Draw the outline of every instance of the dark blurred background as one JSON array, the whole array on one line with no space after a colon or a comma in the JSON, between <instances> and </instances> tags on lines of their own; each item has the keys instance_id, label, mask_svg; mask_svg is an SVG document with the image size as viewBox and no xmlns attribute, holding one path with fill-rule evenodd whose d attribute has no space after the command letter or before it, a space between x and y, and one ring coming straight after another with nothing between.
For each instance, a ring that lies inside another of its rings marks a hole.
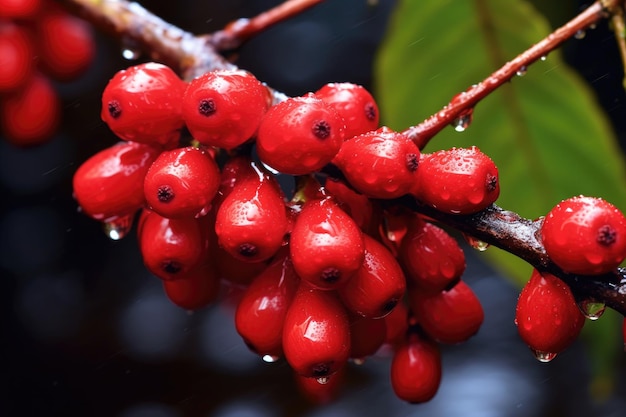
<instances>
[{"instance_id":1,"label":"dark blurred background","mask_svg":"<svg viewBox=\"0 0 626 417\"><path fill-rule=\"evenodd\" d=\"M388 375L389 357L382 354L359 366L351 366L341 396L335 403L322 407L311 405L298 392L285 362L266 364L246 349L234 330L231 305L228 301L191 314L172 305L164 296L159 280L144 270L133 233L119 241L108 240L99 224L78 213L71 191L72 174L83 160L117 140L100 119L100 93L114 72L143 60L124 61L120 42L97 33L98 56L88 72L76 82L58 85L64 107L64 122L58 134L47 144L25 151L0 140L0 269L2 277L3 360L0 416L117 416L121 417L244 416L453 416L626 416L626 360L616 363L619 377L612 395L601 400L590 395L591 367L582 345L578 343L549 364L538 363L519 339L513 321L517 289L489 268L469 249L466 279L482 300L487 317L479 334L466 344L444 348L444 375L439 393L431 403L416 406L403 403L392 394ZM333 0L263 33L242 47L237 63L281 91L291 95L303 94L331 81L350 81L372 87L372 61L395 1L389 0ZM568 61L589 81L624 144L626 118L621 66L613 37L604 23L581 41L569 42L564 48ZM280 2L276 1L227 0L165 2L153 0L141 4L174 24L196 33L211 32L240 17L252 16ZM554 25L573 15L585 4L574 1L560 1L561 7L542 5Z\"/></svg>"}]
</instances>

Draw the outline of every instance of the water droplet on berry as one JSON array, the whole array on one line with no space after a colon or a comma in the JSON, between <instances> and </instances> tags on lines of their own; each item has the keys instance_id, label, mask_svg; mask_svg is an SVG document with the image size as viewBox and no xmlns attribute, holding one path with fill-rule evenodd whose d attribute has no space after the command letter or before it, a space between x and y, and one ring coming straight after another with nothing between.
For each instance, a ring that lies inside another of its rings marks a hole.
<instances>
[{"instance_id":1,"label":"water droplet on berry","mask_svg":"<svg viewBox=\"0 0 626 417\"><path fill-rule=\"evenodd\" d=\"M103 226L105 233L110 239L115 240L119 240L125 237L130 231L132 227L132 216L124 216L108 222L104 222Z\"/></svg>"},{"instance_id":2,"label":"water droplet on berry","mask_svg":"<svg viewBox=\"0 0 626 417\"><path fill-rule=\"evenodd\" d=\"M460 132L464 132L470 125L472 121L473 113L473 107L464 111L456 118L455 118L451 124L455 130L455 131Z\"/></svg>"},{"instance_id":3,"label":"water droplet on berry","mask_svg":"<svg viewBox=\"0 0 626 417\"><path fill-rule=\"evenodd\" d=\"M141 50L139 46L136 41L130 38L126 37L122 39L121 44L122 44L121 51L123 58L129 60L134 60L138 59L141 55Z\"/></svg>"},{"instance_id":4,"label":"water droplet on berry","mask_svg":"<svg viewBox=\"0 0 626 417\"><path fill-rule=\"evenodd\" d=\"M316 378L316 380L319 384L324 385L328 383L330 379L329 377L320 377Z\"/></svg>"},{"instance_id":5,"label":"water droplet on berry","mask_svg":"<svg viewBox=\"0 0 626 417\"><path fill-rule=\"evenodd\" d=\"M277 362L280 358L281 357L277 356L267 354L262 356L262 360L267 363L272 363Z\"/></svg>"},{"instance_id":6,"label":"water droplet on berry","mask_svg":"<svg viewBox=\"0 0 626 417\"><path fill-rule=\"evenodd\" d=\"M481 252L483 252L487 250L487 249L490 245L489 244L474 237L470 235L464 234L463 235L467 243L473 248Z\"/></svg>"},{"instance_id":7,"label":"water droplet on berry","mask_svg":"<svg viewBox=\"0 0 626 417\"><path fill-rule=\"evenodd\" d=\"M577 39L581 39L585 38L586 34L587 33L583 30L579 30L575 33L574 38Z\"/></svg>"},{"instance_id":8,"label":"water droplet on berry","mask_svg":"<svg viewBox=\"0 0 626 417\"><path fill-rule=\"evenodd\" d=\"M526 66L522 66L517 70L516 74L517 76L521 77L525 75L526 75L528 68Z\"/></svg>"},{"instance_id":9,"label":"water droplet on berry","mask_svg":"<svg viewBox=\"0 0 626 417\"><path fill-rule=\"evenodd\" d=\"M600 318L603 314L605 310L606 306L604 303L600 302L590 299L586 300L582 300L577 303L579 308L585 317L590 320L594 321Z\"/></svg>"},{"instance_id":10,"label":"water droplet on berry","mask_svg":"<svg viewBox=\"0 0 626 417\"><path fill-rule=\"evenodd\" d=\"M543 352L544 351L533 350L533 353L536 359L541 362L546 363L552 361L557 355L557 353Z\"/></svg>"}]
</instances>

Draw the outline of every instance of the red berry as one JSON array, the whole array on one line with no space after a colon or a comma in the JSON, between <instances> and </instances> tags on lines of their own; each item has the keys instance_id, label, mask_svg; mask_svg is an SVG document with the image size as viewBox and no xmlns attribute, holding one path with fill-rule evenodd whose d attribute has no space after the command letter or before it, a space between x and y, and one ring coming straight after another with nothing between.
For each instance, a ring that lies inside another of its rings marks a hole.
<instances>
[{"instance_id":1,"label":"red berry","mask_svg":"<svg viewBox=\"0 0 626 417\"><path fill-rule=\"evenodd\" d=\"M374 219L376 218L374 204L368 197L356 191L350 187L343 181L338 179L328 178L324 186L327 194L333 196L342 209L350 216L363 231L370 231L374 225Z\"/></svg>"},{"instance_id":2,"label":"red berry","mask_svg":"<svg viewBox=\"0 0 626 417\"><path fill-rule=\"evenodd\" d=\"M39 16L35 23L36 29L37 48L41 63L46 74L60 80L70 80L82 74L91 63L94 57L96 47L92 35L90 26L85 21L67 13L63 10L55 7L47 10Z\"/></svg>"},{"instance_id":3,"label":"red berry","mask_svg":"<svg viewBox=\"0 0 626 417\"><path fill-rule=\"evenodd\" d=\"M31 41L27 32L24 28L8 21L6 22L0 22L0 92L7 92L18 88L24 85L33 75L35 53Z\"/></svg>"},{"instance_id":4,"label":"red berry","mask_svg":"<svg viewBox=\"0 0 626 417\"><path fill-rule=\"evenodd\" d=\"M492 204L497 198L500 192L497 167L489 157L474 146L470 148L454 148L424 155L420 162L420 167L418 171L419 185L416 196L424 202L441 211L456 214L469 214L477 212Z\"/></svg>"},{"instance_id":5,"label":"red berry","mask_svg":"<svg viewBox=\"0 0 626 417\"><path fill-rule=\"evenodd\" d=\"M394 392L400 399L412 403L422 403L431 400L437 392L441 381L441 356L439 348L436 344L421 336L411 333L403 344L399 345L394 353L391 365L391 381Z\"/></svg>"},{"instance_id":6,"label":"red berry","mask_svg":"<svg viewBox=\"0 0 626 417\"><path fill-rule=\"evenodd\" d=\"M31 19L39 12L42 6L42 0L0 0L0 18L13 19Z\"/></svg>"},{"instance_id":7,"label":"red berry","mask_svg":"<svg viewBox=\"0 0 626 417\"><path fill-rule=\"evenodd\" d=\"M214 252L214 260L219 278L230 283L246 287L261 273L267 268L267 260L265 260L254 262L243 262L222 248L216 245Z\"/></svg>"},{"instance_id":8,"label":"red berry","mask_svg":"<svg viewBox=\"0 0 626 417\"><path fill-rule=\"evenodd\" d=\"M131 67L117 72L104 89L102 97L102 105L101 118L117 136L125 140L154 144L170 147L174 146L178 141L183 123L181 112L181 101L186 85L168 66L152 62Z\"/></svg>"},{"instance_id":9,"label":"red berry","mask_svg":"<svg viewBox=\"0 0 626 417\"><path fill-rule=\"evenodd\" d=\"M193 147L185 147L162 152L154 162L146 175L144 183L144 190L146 201L151 209L165 217L189 217L205 215L211 207L211 203L217 192L220 180L220 174L218 166L211 156L204 150Z\"/></svg>"},{"instance_id":10,"label":"red berry","mask_svg":"<svg viewBox=\"0 0 626 417\"><path fill-rule=\"evenodd\" d=\"M379 119L379 109L373 97L363 86L347 82L341 83L328 83L315 92L315 96L323 100L336 110L344 120L346 125L345 137L350 138L357 135L374 130L378 127Z\"/></svg>"},{"instance_id":11,"label":"red berry","mask_svg":"<svg viewBox=\"0 0 626 417\"><path fill-rule=\"evenodd\" d=\"M464 253L454 238L441 228L431 223L417 219L413 221L401 243L399 250L399 257L407 277L420 287L428 291L441 291L453 282L459 279L463 273L466 266Z\"/></svg>"},{"instance_id":12,"label":"red berry","mask_svg":"<svg viewBox=\"0 0 626 417\"><path fill-rule=\"evenodd\" d=\"M191 81L188 85L184 94L182 105L183 118L187 127L195 139L203 144L228 149L234 148L244 143L255 134L263 116L268 108L268 89L250 73L240 70L219 70L205 73Z\"/></svg>"},{"instance_id":13,"label":"red berry","mask_svg":"<svg viewBox=\"0 0 626 417\"><path fill-rule=\"evenodd\" d=\"M344 122L334 109L321 100L310 94L305 96L290 98L272 107L265 115L259 128L257 139L257 150L260 158L263 162L276 170L286 174L303 175L319 170L331 161L339 150L344 138Z\"/></svg>"},{"instance_id":14,"label":"red berry","mask_svg":"<svg viewBox=\"0 0 626 417\"><path fill-rule=\"evenodd\" d=\"M260 274L256 277L245 291L236 309L235 320L236 329L251 350L263 356L267 356L272 359L282 356L282 343L283 325L287 311L298 287L299 281L287 253L286 249L283 254L279 256Z\"/></svg>"},{"instance_id":15,"label":"red berry","mask_svg":"<svg viewBox=\"0 0 626 417\"><path fill-rule=\"evenodd\" d=\"M283 347L285 358L295 372L307 377L321 378L331 376L346 364L350 353L350 335L349 320L345 309L333 292L314 289L305 284L299 287L286 315L283 329Z\"/></svg>"},{"instance_id":16,"label":"red berry","mask_svg":"<svg viewBox=\"0 0 626 417\"><path fill-rule=\"evenodd\" d=\"M207 222L205 218L197 219L192 217L186 218L170 219L153 212L148 212L142 216L141 226L138 235L139 246L145 266L152 273L163 280L178 279L183 276L207 260L208 242L206 235Z\"/></svg>"},{"instance_id":17,"label":"red berry","mask_svg":"<svg viewBox=\"0 0 626 417\"><path fill-rule=\"evenodd\" d=\"M469 286L460 279L453 287L436 293L426 292L417 288L412 288L409 292L409 304L416 317L419 324L428 335L440 343L454 344L464 342L477 333L484 319L484 313L479 300Z\"/></svg>"},{"instance_id":18,"label":"red berry","mask_svg":"<svg viewBox=\"0 0 626 417\"><path fill-rule=\"evenodd\" d=\"M564 200L552 209L545 218L541 227L541 235L546 252L555 264L567 272L577 274L590 275L606 273L616 268L626 257L626 218L617 208L603 199L583 196L579 196Z\"/></svg>"},{"instance_id":19,"label":"red berry","mask_svg":"<svg viewBox=\"0 0 626 417\"><path fill-rule=\"evenodd\" d=\"M405 135L383 127L373 132L369 132L352 138L345 141L333 161L345 176L350 184L360 192L370 197L387 199L400 197L408 193L416 184L420 152L416 145Z\"/></svg>"},{"instance_id":20,"label":"red berry","mask_svg":"<svg viewBox=\"0 0 626 417\"><path fill-rule=\"evenodd\" d=\"M385 343L395 347L405 339L409 326L409 311L407 305L401 301L392 310L392 311L383 318L386 324L386 332Z\"/></svg>"},{"instance_id":21,"label":"red berry","mask_svg":"<svg viewBox=\"0 0 626 417\"><path fill-rule=\"evenodd\" d=\"M330 198L307 201L295 221L290 238L290 252L294 267L299 276L314 286L323 289L330 289L337 288L345 284L360 267L363 262L365 249L361 231L354 221Z\"/></svg>"},{"instance_id":22,"label":"red berry","mask_svg":"<svg viewBox=\"0 0 626 417\"><path fill-rule=\"evenodd\" d=\"M404 274L395 258L384 245L367 235L363 234L365 246L365 255L364 260L359 268L346 284L339 288L338 291L343 302L349 310L365 317L378 318L388 315L404 296L406 285Z\"/></svg>"},{"instance_id":23,"label":"red berry","mask_svg":"<svg viewBox=\"0 0 626 417\"><path fill-rule=\"evenodd\" d=\"M13 143L22 146L28 146L40 144L47 139L55 132L60 120L60 104L56 93L48 79L41 75L34 75L19 89L11 92L2 100L0 110L0 121L4 135Z\"/></svg>"},{"instance_id":24,"label":"red berry","mask_svg":"<svg viewBox=\"0 0 626 417\"><path fill-rule=\"evenodd\" d=\"M520 337L534 351L538 358L548 360L564 350L576 339L584 324L585 319L577 305L569 287L556 277L548 273L540 272L534 269L530 279L521 291L517 304L515 320Z\"/></svg>"},{"instance_id":25,"label":"red berry","mask_svg":"<svg viewBox=\"0 0 626 417\"><path fill-rule=\"evenodd\" d=\"M180 279L163 281L163 286L166 294L172 303L182 308L189 310L196 310L206 306L216 300L219 294L220 286L220 281L215 275L214 269L207 265L201 265L189 271Z\"/></svg>"},{"instance_id":26,"label":"red berry","mask_svg":"<svg viewBox=\"0 0 626 417\"><path fill-rule=\"evenodd\" d=\"M254 166L254 175L244 175L242 179L237 182L218 208L215 226L219 244L234 257L247 262L255 262L268 259L275 254L282 245L288 226L287 213L283 196L276 179Z\"/></svg>"},{"instance_id":27,"label":"red berry","mask_svg":"<svg viewBox=\"0 0 626 417\"><path fill-rule=\"evenodd\" d=\"M351 345L350 358L354 359L357 363L361 362L370 356L376 353L386 340L386 323L384 319L376 318L377 319L363 317L359 315L350 315L350 327Z\"/></svg>"},{"instance_id":28,"label":"red berry","mask_svg":"<svg viewBox=\"0 0 626 417\"><path fill-rule=\"evenodd\" d=\"M145 204L143 189L144 178L151 164L156 158L159 151L148 145L131 142L121 142L97 153L81 164L74 175L73 182L74 196L84 213L97 220L108 221L133 214Z\"/></svg>"}]
</instances>

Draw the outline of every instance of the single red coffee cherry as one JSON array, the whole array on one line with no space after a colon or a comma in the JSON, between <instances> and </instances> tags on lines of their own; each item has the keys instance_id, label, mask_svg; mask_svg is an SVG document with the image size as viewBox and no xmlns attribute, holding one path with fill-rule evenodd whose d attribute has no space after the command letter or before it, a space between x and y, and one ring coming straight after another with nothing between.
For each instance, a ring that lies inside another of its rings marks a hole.
<instances>
[{"instance_id":1,"label":"single red coffee cherry","mask_svg":"<svg viewBox=\"0 0 626 417\"><path fill-rule=\"evenodd\" d=\"M386 340L386 324L385 320L380 318L374 319L352 314L350 317L350 328L351 344L350 357L356 363L362 363L368 357L375 354L380 348Z\"/></svg>"},{"instance_id":2,"label":"single red coffee cherry","mask_svg":"<svg viewBox=\"0 0 626 417\"><path fill-rule=\"evenodd\" d=\"M576 274L589 275L606 273L616 268L626 257L626 218L617 208L603 199L583 196L579 196L564 200L552 209L545 218L541 227L542 240L547 254L559 267L568 272Z\"/></svg>"},{"instance_id":3,"label":"single red coffee cherry","mask_svg":"<svg viewBox=\"0 0 626 417\"><path fill-rule=\"evenodd\" d=\"M345 121L346 129L345 135L346 139L377 129L379 121L379 109L371 93L361 85L347 82L339 83L328 83L315 92L315 96L323 100L336 110Z\"/></svg>"},{"instance_id":4,"label":"single red coffee cherry","mask_svg":"<svg viewBox=\"0 0 626 417\"><path fill-rule=\"evenodd\" d=\"M480 211L496 201L500 193L498 170L494 162L477 148L474 146L470 148L455 148L439 151L423 156L420 161L420 169L418 170L419 186L414 192L417 197L425 203L430 205L438 210L454 214L470 214Z\"/></svg>"},{"instance_id":5,"label":"single red coffee cherry","mask_svg":"<svg viewBox=\"0 0 626 417\"><path fill-rule=\"evenodd\" d=\"M31 19L35 17L38 12L42 9L42 0L0 0L0 19Z\"/></svg>"},{"instance_id":6,"label":"single red coffee cherry","mask_svg":"<svg viewBox=\"0 0 626 417\"><path fill-rule=\"evenodd\" d=\"M268 89L250 73L242 70L217 70L208 72L192 80L187 86L182 102L182 110L185 123L193 137L201 143L206 145L229 149L239 146L255 135L262 118L268 108Z\"/></svg>"},{"instance_id":7,"label":"single red coffee cherry","mask_svg":"<svg viewBox=\"0 0 626 417\"><path fill-rule=\"evenodd\" d=\"M453 282L459 279L465 270L466 265L464 253L454 238L441 228L429 222L416 219L411 224L399 247L399 259L408 278L421 288L434 292L443 290Z\"/></svg>"},{"instance_id":8,"label":"single red coffee cherry","mask_svg":"<svg viewBox=\"0 0 626 417\"><path fill-rule=\"evenodd\" d=\"M299 276L314 286L323 289L333 289L344 285L361 266L365 255L365 248L361 231L354 221L336 204L332 198L328 198L307 201L297 216L290 236L289 247L294 267Z\"/></svg>"},{"instance_id":9,"label":"single red coffee cherry","mask_svg":"<svg viewBox=\"0 0 626 417\"><path fill-rule=\"evenodd\" d=\"M375 131L366 133L352 138L345 141L333 161L345 176L349 183L360 192L370 197L387 199L400 197L408 193L414 188L417 180L418 165L420 158L420 152L416 145L405 135L384 127Z\"/></svg>"},{"instance_id":10,"label":"single red coffee cherry","mask_svg":"<svg viewBox=\"0 0 626 417\"><path fill-rule=\"evenodd\" d=\"M348 316L342 304L333 292L312 288L305 284L301 284L286 314L283 330L283 347L285 358L295 372L307 377L320 378L328 377L336 372L346 364L350 353L350 329Z\"/></svg>"},{"instance_id":11,"label":"single red coffee cherry","mask_svg":"<svg viewBox=\"0 0 626 417\"><path fill-rule=\"evenodd\" d=\"M211 207L211 203L217 192L220 180L220 174L218 166L211 156L204 150L193 147L185 147L162 152L154 162L146 175L144 183L144 191L147 203L151 209L165 217L187 217L206 215Z\"/></svg>"},{"instance_id":12,"label":"single red coffee cherry","mask_svg":"<svg viewBox=\"0 0 626 417\"><path fill-rule=\"evenodd\" d=\"M117 72L104 89L102 96L101 118L118 137L125 140L146 143L168 147L172 147L176 145L180 136L180 130L184 125L181 113L181 103L186 85L171 68L159 63L150 62L131 67Z\"/></svg>"},{"instance_id":13,"label":"single red coffee cherry","mask_svg":"<svg viewBox=\"0 0 626 417\"><path fill-rule=\"evenodd\" d=\"M172 280L164 280L163 285L166 295L172 303L187 310L197 310L207 306L218 298L220 290L220 281L215 275L214 269L208 265L200 265L184 274L180 279Z\"/></svg>"},{"instance_id":14,"label":"single red coffee cherry","mask_svg":"<svg viewBox=\"0 0 626 417\"><path fill-rule=\"evenodd\" d=\"M439 348L435 343L415 333L410 333L402 344L396 347L391 364L391 381L393 389L398 398L411 403L422 403L431 400L436 394L440 385L442 370L441 356Z\"/></svg>"},{"instance_id":15,"label":"single red coffee cherry","mask_svg":"<svg viewBox=\"0 0 626 417\"><path fill-rule=\"evenodd\" d=\"M285 174L300 175L308 174L319 170L331 161L339 150L344 139L344 121L336 111L323 101L310 94L305 96L290 98L272 107L264 117L259 128L256 144L258 153L261 160L272 168Z\"/></svg>"},{"instance_id":16,"label":"single red coffee cherry","mask_svg":"<svg viewBox=\"0 0 626 417\"><path fill-rule=\"evenodd\" d=\"M97 153L82 163L74 175L73 180L74 196L83 212L96 220L107 221L131 215L144 206L145 202L143 187L144 178L152 162L157 158L159 151L152 146L133 142L121 142Z\"/></svg>"},{"instance_id":17,"label":"single red coffee cherry","mask_svg":"<svg viewBox=\"0 0 626 417\"><path fill-rule=\"evenodd\" d=\"M402 270L395 258L385 246L368 235L363 234L365 249L364 261L354 275L342 286L338 290L340 296L347 309L362 316L372 318L380 318L390 313L403 297L406 289L406 281Z\"/></svg>"},{"instance_id":18,"label":"single red coffee cherry","mask_svg":"<svg viewBox=\"0 0 626 417\"><path fill-rule=\"evenodd\" d=\"M243 262L215 243L215 249L211 251L214 253L214 260L217 273L220 279L236 285L245 287L249 286L252 281L268 267L268 260L252 262Z\"/></svg>"},{"instance_id":19,"label":"single red coffee cherry","mask_svg":"<svg viewBox=\"0 0 626 417\"><path fill-rule=\"evenodd\" d=\"M268 259L275 254L282 245L288 226L287 212L282 192L274 177L254 166L255 175L246 175L239 181L235 185L231 191L224 199L218 209L215 225L215 231L217 235L219 244L234 257L247 262L256 262Z\"/></svg>"},{"instance_id":20,"label":"single red coffee cherry","mask_svg":"<svg viewBox=\"0 0 626 417\"><path fill-rule=\"evenodd\" d=\"M155 212L149 212L142 216L141 226L138 231L138 239L140 251L146 268L156 276L164 280L177 279L183 277L190 271L207 261L207 257L209 248L205 230L208 226L205 218L198 219L190 217L171 219L162 216Z\"/></svg>"},{"instance_id":21,"label":"single red coffee cherry","mask_svg":"<svg viewBox=\"0 0 626 417\"><path fill-rule=\"evenodd\" d=\"M235 321L236 329L250 349L262 356L267 360L272 361L283 355L282 343L283 325L287 311L292 301L299 283L299 279L296 275L288 255L288 251L284 250L267 268L254 279L244 293L238 304L235 315Z\"/></svg>"},{"instance_id":22,"label":"single red coffee cherry","mask_svg":"<svg viewBox=\"0 0 626 417\"><path fill-rule=\"evenodd\" d=\"M546 272L540 272L534 269L530 279L521 291L517 304L515 320L520 337L534 352L539 360L548 361L568 347L578 336L585 322L585 318L578 307L569 287L556 277Z\"/></svg>"},{"instance_id":23,"label":"single red coffee cherry","mask_svg":"<svg viewBox=\"0 0 626 417\"><path fill-rule=\"evenodd\" d=\"M34 62L33 57L35 53L32 42L26 29L9 21L4 22L0 22L0 92L6 92L17 89L25 84L34 74Z\"/></svg>"},{"instance_id":24,"label":"single red coffee cherry","mask_svg":"<svg viewBox=\"0 0 626 417\"><path fill-rule=\"evenodd\" d=\"M450 288L439 292L432 293L416 288L410 288L409 293L409 306L415 314L417 321L426 333L435 340L442 343L453 344L464 342L477 333L484 319L484 313L479 300L469 286L464 281L460 280Z\"/></svg>"},{"instance_id":25,"label":"single red coffee cherry","mask_svg":"<svg viewBox=\"0 0 626 417\"><path fill-rule=\"evenodd\" d=\"M56 130L60 121L61 110L59 100L56 93L49 80L42 75L36 74L18 89L7 94L0 103L0 123L3 132L7 139L18 146L30 146L40 144L49 138Z\"/></svg>"}]
</instances>

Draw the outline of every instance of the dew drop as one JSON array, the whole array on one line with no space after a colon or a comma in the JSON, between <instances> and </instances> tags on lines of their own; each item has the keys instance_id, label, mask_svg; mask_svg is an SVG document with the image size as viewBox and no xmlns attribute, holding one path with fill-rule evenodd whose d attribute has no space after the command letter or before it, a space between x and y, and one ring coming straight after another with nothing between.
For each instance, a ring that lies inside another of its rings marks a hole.
<instances>
[{"instance_id":1,"label":"dew drop","mask_svg":"<svg viewBox=\"0 0 626 417\"><path fill-rule=\"evenodd\" d=\"M545 352L537 350L533 350L533 353L536 359L542 363L546 363L551 361L558 355L555 353Z\"/></svg>"},{"instance_id":2,"label":"dew drop","mask_svg":"<svg viewBox=\"0 0 626 417\"><path fill-rule=\"evenodd\" d=\"M280 358L281 357L277 356L267 354L262 356L262 360L267 363L272 363L277 362Z\"/></svg>"},{"instance_id":3,"label":"dew drop","mask_svg":"<svg viewBox=\"0 0 626 417\"><path fill-rule=\"evenodd\" d=\"M364 364L365 363L365 359L363 358L353 358L352 361L354 364L360 366Z\"/></svg>"},{"instance_id":4,"label":"dew drop","mask_svg":"<svg viewBox=\"0 0 626 417\"><path fill-rule=\"evenodd\" d=\"M578 307L586 318L590 320L594 321L600 318L603 314L605 310L606 306L604 303L596 301L592 299L582 300L577 303Z\"/></svg>"},{"instance_id":5,"label":"dew drop","mask_svg":"<svg viewBox=\"0 0 626 417\"><path fill-rule=\"evenodd\" d=\"M141 55L141 50L137 42L130 38L127 37L122 39L121 45L121 52L124 59L129 60L137 60Z\"/></svg>"},{"instance_id":6,"label":"dew drop","mask_svg":"<svg viewBox=\"0 0 626 417\"><path fill-rule=\"evenodd\" d=\"M460 132L464 132L470 125L472 121L473 115L473 107L464 111L456 118L455 118L451 124L455 131Z\"/></svg>"},{"instance_id":7,"label":"dew drop","mask_svg":"<svg viewBox=\"0 0 626 417\"><path fill-rule=\"evenodd\" d=\"M541 56L540 59L541 61L545 61L547 60L547 56L545 55Z\"/></svg>"},{"instance_id":8,"label":"dew drop","mask_svg":"<svg viewBox=\"0 0 626 417\"><path fill-rule=\"evenodd\" d=\"M487 250L487 249L490 245L487 243L470 235L466 234L463 234L464 237L467 243L473 248L481 252L483 252Z\"/></svg>"},{"instance_id":9,"label":"dew drop","mask_svg":"<svg viewBox=\"0 0 626 417\"><path fill-rule=\"evenodd\" d=\"M133 216L128 216L121 217L114 220L103 223L104 232L110 239L115 240L119 240L125 237L130 231L132 227Z\"/></svg>"},{"instance_id":10,"label":"dew drop","mask_svg":"<svg viewBox=\"0 0 626 417\"><path fill-rule=\"evenodd\" d=\"M520 77L526 75L528 69L527 66L522 66L517 70L516 75Z\"/></svg>"},{"instance_id":11,"label":"dew drop","mask_svg":"<svg viewBox=\"0 0 626 417\"><path fill-rule=\"evenodd\" d=\"M581 39L585 38L586 34L587 33L583 30L579 30L574 34L574 38L577 39Z\"/></svg>"},{"instance_id":12,"label":"dew drop","mask_svg":"<svg viewBox=\"0 0 626 417\"><path fill-rule=\"evenodd\" d=\"M330 378L328 377L319 377L315 379L319 384L323 385L327 384L330 380Z\"/></svg>"}]
</instances>

